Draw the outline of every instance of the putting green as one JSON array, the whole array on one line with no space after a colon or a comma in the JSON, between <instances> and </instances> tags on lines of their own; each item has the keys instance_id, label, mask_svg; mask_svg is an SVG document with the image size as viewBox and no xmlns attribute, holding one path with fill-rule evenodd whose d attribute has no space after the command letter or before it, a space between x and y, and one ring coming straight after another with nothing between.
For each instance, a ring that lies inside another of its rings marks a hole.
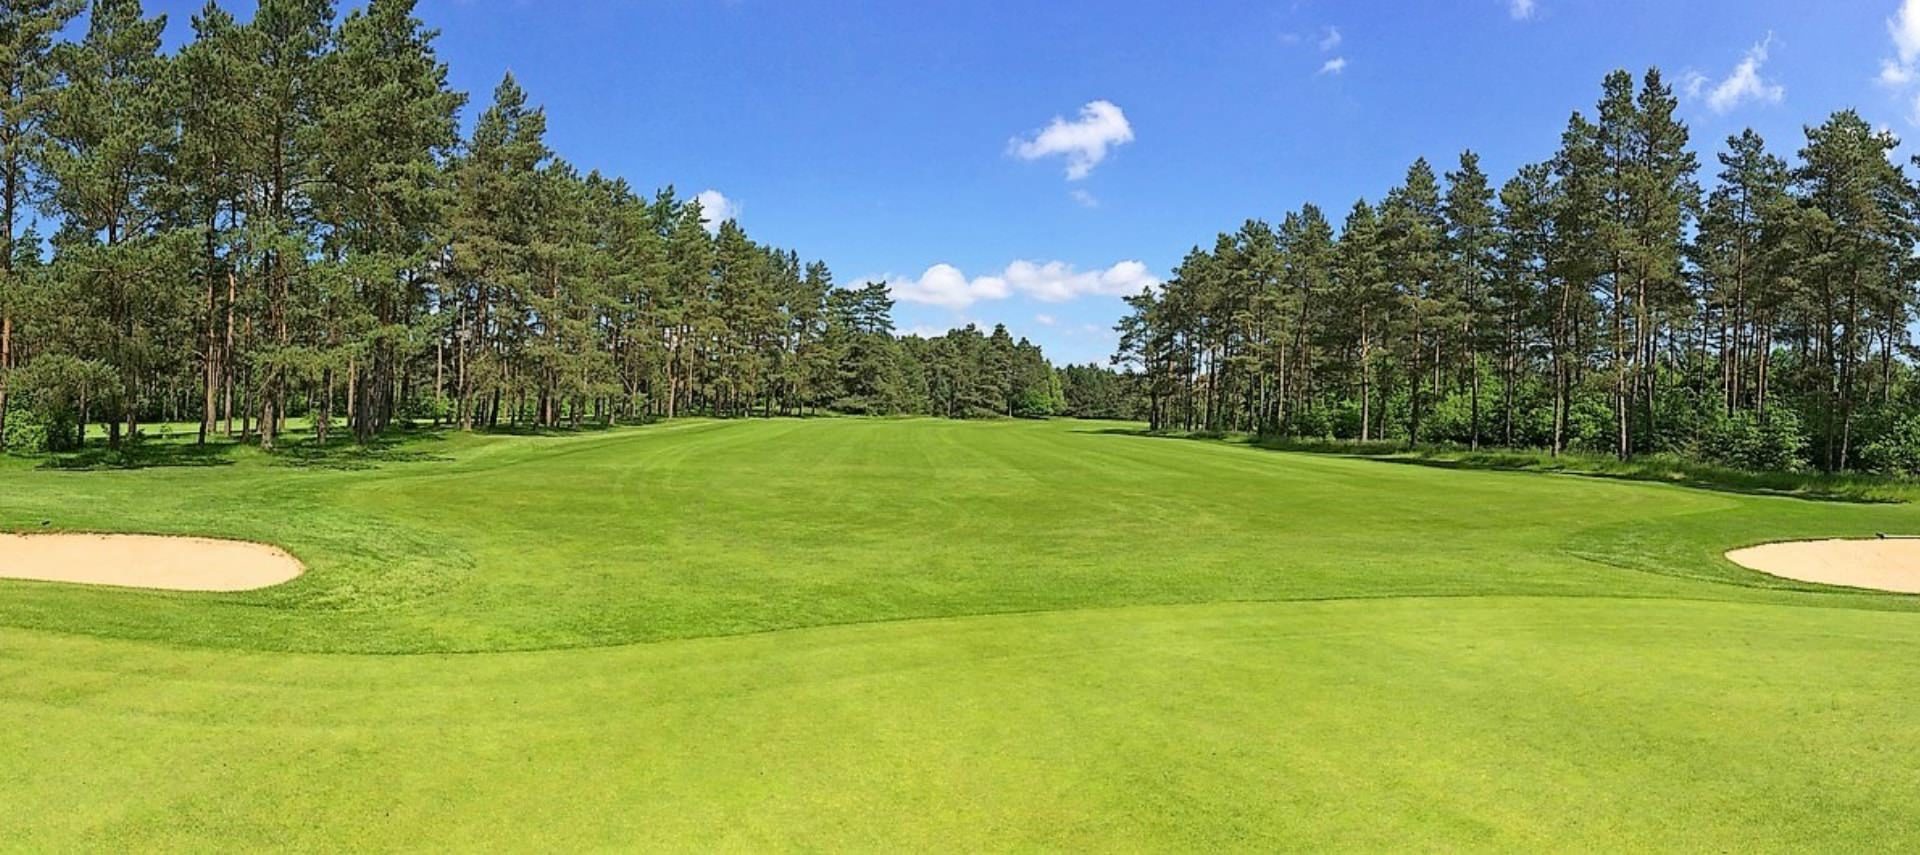
<instances>
[{"instance_id":1,"label":"putting green","mask_svg":"<svg viewBox=\"0 0 1920 855\"><path fill-rule=\"evenodd\" d=\"M1846 591L1760 575L1722 557L1741 544L1914 529L1915 507L1826 503L1567 476L1468 471L1135 436L1097 424L824 420L678 424L558 437L455 437L297 468L239 451L229 466L76 473L0 464L0 525L191 534L279 543L309 570L278 587L231 594L152 592L0 581L0 822L23 848L157 847L824 848L1912 848L1920 736L1920 598Z\"/></svg>"}]
</instances>

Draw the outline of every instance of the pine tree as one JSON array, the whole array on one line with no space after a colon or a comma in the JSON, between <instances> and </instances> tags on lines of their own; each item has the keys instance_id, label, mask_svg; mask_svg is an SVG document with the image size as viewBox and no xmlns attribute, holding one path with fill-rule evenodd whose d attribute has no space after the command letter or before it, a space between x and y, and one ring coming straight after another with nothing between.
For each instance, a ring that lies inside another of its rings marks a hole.
<instances>
[{"instance_id":1,"label":"pine tree","mask_svg":"<svg viewBox=\"0 0 1920 855\"><path fill-rule=\"evenodd\" d=\"M831 351L825 345L827 296L833 289L832 274L825 263L816 261L807 265L805 272L788 301L790 333L789 359L784 383L792 402L804 414L807 405L818 406L823 383L831 370Z\"/></svg>"},{"instance_id":2,"label":"pine tree","mask_svg":"<svg viewBox=\"0 0 1920 855\"><path fill-rule=\"evenodd\" d=\"M1805 295L1817 333L1810 342L1818 367L1821 425L1822 467L1830 471L1847 469L1850 463L1860 380L1859 375L1873 332L1882 326L1904 328L1910 320L1912 276L1909 260L1915 240L1912 188L1886 155L1897 143L1890 135L1874 131L1857 113L1842 110L1819 127L1809 128L1794 179L1802 196L1805 253L1798 262L1796 278L1811 290Z\"/></svg>"},{"instance_id":3,"label":"pine tree","mask_svg":"<svg viewBox=\"0 0 1920 855\"><path fill-rule=\"evenodd\" d=\"M1284 219L1279 235L1279 245L1285 249L1284 287L1289 296L1290 316L1287 320L1285 369L1279 373L1279 411L1273 415L1270 426L1287 433L1293 433L1299 412L1312 403L1315 384L1316 344L1318 337L1314 334L1332 287L1334 256L1334 236L1332 228L1318 206L1309 203Z\"/></svg>"},{"instance_id":4,"label":"pine tree","mask_svg":"<svg viewBox=\"0 0 1920 855\"><path fill-rule=\"evenodd\" d=\"M1501 444L1515 446L1519 387L1531 344L1539 337L1540 316L1548 299L1549 263L1555 200L1551 169L1547 164L1528 164L1500 188L1498 222L1494 240L1497 254L1496 273L1489 294L1488 312L1496 316L1497 342L1501 388ZM1556 396L1555 413L1559 414L1559 402Z\"/></svg>"},{"instance_id":5,"label":"pine tree","mask_svg":"<svg viewBox=\"0 0 1920 855\"><path fill-rule=\"evenodd\" d=\"M1364 441L1374 438L1376 353L1382 346L1384 328L1393 315L1386 270L1383 265L1380 224L1374 207L1362 199L1355 202L1344 221L1336 250L1333 273L1338 311L1334 315L1336 324L1345 321L1338 335L1351 355L1358 408L1358 438Z\"/></svg>"},{"instance_id":6,"label":"pine tree","mask_svg":"<svg viewBox=\"0 0 1920 855\"><path fill-rule=\"evenodd\" d=\"M28 206L29 168L41 155L43 125L54 91L52 52L55 34L81 10L80 0L10 0L0 11L0 451L6 446L10 375L15 366L15 325L26 287L16 272L15 235Z\"/></svg>"},{"instance_id":7,"label":"pine tree","mask_svg":"<svg viewBox=\"0 0 1920 855\"><path fill-rule=\"evenodd\" d=\"M324 77L333 44L333 4L327 0L262 0L238 42L238 52L250 69L250 92L240 118L241 138L252 143L240 152L249 199L242 236L256 286L242 297L249 301L248 360L261 447L272 449L287 417L294 383L311 378L324 360L308 333L327 325L319 296L323 291L308 263L317 253L315 198L304 190L321 182L321 153L327 143L322 122L332 92Z\"/></svg>"},{"instance_id":8,"label":"pine tree","mask_svg":"<svg viewBox=\"0 0 1920 855\"><path fill-rule=\"evenodd\" d=\"M1656 68L1647 70L1636 100L1638 154L1633 166L1630 196L1633 215L1629 227L1638 338L1636 343L1639 390L1633 396L1642 402L1643 433L1651 447L1669 447L1677 444L1662 435L1660 379L1663 366L1672 369L1671 348L1662 348L1674 326L1685 323L1691 307L1683 265L1686 233L1699 206L1700 191L1695 180L1698 160L1688 148L1689 128L1674 117L1679 102Z\"/></svg>"},{"instance_id":9,"label":"pine tree","mask_svg":"<svg viewBox=\"0 0 1920 855\"><path fill-rule=\"evenodd\" d=\"M1470 395L1470 445L1477 450L1482 438L1481 407L1481 371L1480 360L1485 332L1482 328L1493 261L1494 224L1493 193L1486 176L1480 169L1478 155L1468 150L1461 154L1458 169L1446 175L1448 187L1443 205L1449 271L1447 279L1452 285L1450 301L1456 308L1459 319L1457 346L1464 364Z\"/></svg>"},{"instance_id":10,"label":"pine tree","mask_svg":"<svg viewBox=\"0 0 1920 855\"><path fill-rule=\"evenodd\" d=\"M326 224L330 255L356 260L345 273L339 336L328 345L330 370L345 373L350 426L357 441L365 445L392 420L396 405L398 372L409 345L408 326L425 311L429 276L450 195L440 164L458 142L456 115L466 98L447 87L447 70L431 46L437 34L413 15L415 0L376 0L348 15L339 29L338 49L326 57L327 106L317 120L326 145L320 149L319 219ZM325 382L329 402L334 383Z\"/></svg>"},{"instance_id":11,"label":"pine tree","mask_svg":"<svg viewBox=\"0 0 1920 855\"><path fill-rule=\"evenodd\" d=\"M233 336L238 278L235 235L240 217L244 185L235 161L244 141L240 135L244 99L251 94L248 69L237 54L241 30L235 19L210 0L192 20L195 36L172 64L169 97L179 113L181 138L173 176L183 220L193 223L200 233L196 277L202 282L200 348L202 406L198 440L203 444L216 429L223 407L230 434L233 414Z\"/></svg>"},{"instance_id":12,"label":"pine tree","mask_svg":"<svg viewBox=\"0 0 1920 855\"><path fill-rule=\"evenodd\" d=\"M1445 229L1438 184L1430 165L1422 157L1409 168L1404 183L1390 191L1383 206L1382 224L1386 244L1387 272L1395 294L1397 328L1395 338L1409 384L1408 446L1417 445L1430 390L1435 387L1447 327L1445 320L1450 308L1441 280L1443 273L1442 241Z\"/></svg>"},{"instance_id":13,"label":"pine tree","mask_svg":"<svg viewBox=\"0 0 1920 855\"><path fill-rule=\"evenodd\" d=\"M542 192L541 168L551 154L544 143L545 117L540 110L528 107L526 94L509 73L496 88L492 106L480 116L465 152L450 168L454 196L449 219L452 290L442 295L457 316L453 327L456 385L455 417L462 429L498 424L502 402L507 393L510 365L526 338L526 303L533 266L529 251Z\"/></svg>"},{"instance_id":14,"label":"pine tree","mask_svg":"<svg viewBox=\"0 0 1920 855\"><path fill-rule=\"evenodd\" d=\"M1554 406L1550 448L1556 455L1568 448L1571 413L1593 349L1598 305L1594 296L1607 272L1611 234L1607 212L1608 186L1605 157L1597 127L1577 112L1571 116L1552 164L1554 186L1550 241L1542 264L1552 291L1548 294L1549 334ZM1603 364L1618 369L1621 355L1617 336L1611 360ZM1609 396L1616 396L1621 386L1616 377L1608 382ZM1617 435L1611 447L1617 454L1620 448Z\"/></svg>"},{"instance_id":15,"label":"pine tree","mask_svg":"<svg viewBox=\"0 0 1920 855\"><path fill-rule=\"evenodd\" d=\"M177 278L172 275L178 244L165 232L170 165L175 155L175 122L163 93L168 61L159 52L165 17L144 18L138 0L98 0L92 8L82 40L54 48L51 58L62 85L51 99L44 127L43 169L51 207L67 219L56 241L63 271L86 284L82 291L93 320L92 347L118 375L119 385L103 403L111 406L110 443L118 447L123 422L129 434L137 430L146 382L169 356Z\"/></svg>"},{"instance_id":16,"label":"pine tree","mask_svg":"<svg viewBox=\"0 0 1920 855\"><path fill-rule=\"evenodd\" d=\"M1720 155L1719 186L1707 197L1694 245L1703 301L1717 341L1720 395L1729 416L1753 401L1753 408L1764 413L1764 382L1772 349L1772 332L1779 308L1768 273L1787 199L1788 170L1785 161L1767 152L1762 138L1750 129L1727 139L1728 150Z\"/></svg>"},{"instance_id":17,"label":"pine tree","mask_svg":"<svg viewBox=\"0 0 1920 855\"><path fill-rule=\"evenodd\" d=\"M711 308L714 247L712 237L706 230L703 212L697 200L691 200L678 209L669 234L667 247L668 261L663 282L661 318L667 347L665 417L671 418L681 411L681 403L690 405L701 377L696 359L704 356L704 344L710 339L714 325Z\"/></svg>"}]
</instances>

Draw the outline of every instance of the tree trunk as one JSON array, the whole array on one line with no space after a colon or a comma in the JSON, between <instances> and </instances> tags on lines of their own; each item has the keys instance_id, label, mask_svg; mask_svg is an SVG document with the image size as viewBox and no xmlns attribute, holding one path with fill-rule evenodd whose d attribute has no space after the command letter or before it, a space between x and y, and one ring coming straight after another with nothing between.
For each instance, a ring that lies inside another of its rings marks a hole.
<instances>
[{"instance_id":1,"label":"tree trunk","mask_svg":"<svg viewBox=\"0 0 1920 855\"><path fill-rule=\"evenodd\" d=\"M14 229L21 192L22 154L17 148L8 152L9 160L0 167L4 169L4 186L0 188L0 281L6 281L6 288L17 289L17 283L13 283L15 247ZM5 450L12 355L13 320L11 299L6 295L0 295L0 450Z\"/></svg>"},{"instance_id":2,"label":"tree trunk","mask_svg":"<svg viewBox=\"0 0 1920 855\"><path fill-rule=\"evenodd\" d=\"M235 317L237 286L237 276L234 271L228 270L228 284L225 311L225 330L221 361L223 390L222 395L222 404L226 435L230 438L234 436L233 417L235 406L235 375L237 371L235 363Z\"/></svg>"},{"instance_id":3,"label":"tree trunk","mask_svg":"<svg viewBox=\"0 0 1920 855\"><path fill-rule=\"evenodd\" d=\"M1360 352L1361 373L1360 394L1360 438L1363 443L1370 439L1371 366L1371 354L1370 329L1368 325L1368 307L1363 304L1360 310L1360 327L1361 331Z\"/></svg>"},{"instance_id":4,"label":"tree trunk","mask_svg":"<svg viewBox=\"0 0 1920 855\"><path fill-rule=\"evenodd\" d=\"M6 431L10 375L12 366L12 335L13 321L11 313L7 308L0 306L0 451L6 448Z\"/></svg>"},{"instance_id":5,"label":"tree trunk","mask_svg":"<svg viewBox=\"0 0 1920 855\"><path fill-rule=\"evenodd\" d=\"M204 445L212 432L216 429L217 415L217 392L219 373L219 364L217 263L215 237L216 214L210 213L207 219L204 262L206 266L205 313L205 331L203 365L203 387L202 416L196 444Z\"/></svg>"}]
</instances>

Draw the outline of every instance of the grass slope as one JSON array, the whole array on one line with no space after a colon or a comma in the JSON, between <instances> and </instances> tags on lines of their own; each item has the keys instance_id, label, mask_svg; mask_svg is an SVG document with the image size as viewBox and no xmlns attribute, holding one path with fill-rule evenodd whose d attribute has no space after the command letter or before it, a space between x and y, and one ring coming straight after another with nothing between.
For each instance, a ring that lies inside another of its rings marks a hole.
<instances>
[{"instance_id":1,"label":"grass slope","mask_svg":"<svg viewBox=\"0 0 1920 855\"><path fill-rule=\"evenodd\" d=\"M212 534L279 542L310 563L309 575L284 587L240 595L169 594L0 581L0 822L23 848L281 847L1024 848L1913 848L1920 747L1920 598L1823 589L1747 573L1719 553L1763 539L1920 530L1914 506L1831 503L1567 475L1482 471L1124 435L1097 424L820 420L669 425L566 436L446 436L364 457L270 458L230 448L193 457L198 466L78 472L14 461L0 465L0 526Z\"/></svg>"}]
</instances>

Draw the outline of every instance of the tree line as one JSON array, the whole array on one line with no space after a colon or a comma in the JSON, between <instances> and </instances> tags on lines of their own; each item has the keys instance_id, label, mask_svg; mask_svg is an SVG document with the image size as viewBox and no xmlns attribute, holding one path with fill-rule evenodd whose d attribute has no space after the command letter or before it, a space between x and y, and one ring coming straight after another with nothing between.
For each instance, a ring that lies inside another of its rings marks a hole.
<instances>
[{"instance_id":1,"label":"tree line","mask_svg":"<svg viewBox=\"0 0 1920 855\"><path fill-rule=\"evenodd\" d=\"M826 265L750 239L736 221L714 224L698 202L666 189L645 196L618 177L576 170L547 146L545 116L509 74L464 139L458 118L467 98L453 89L413 0L374 0L338 19L333 0L262 0L244 23L210 1L192 20L192 38L175 52L162 51L165 16L148 16L136 0L9 0L0 11L0 217L0 445L55 450L82 443L88 422L103 424L114 447L154 419L198 422L201 442L220 433L274 448L293 417L307 417L318 442L340 430L365 443L401 419L469 427L565 425L699 413L720 416L853 412L1039 416L1065 410L1060 382L1036 345L970 326L937 338L895 337L885 286L837 288Z\"/></svg>"},{"instance_id":2,"label":"tree line","mask_svg":"<svg viewBox=\"0 0 1920 855\"><path fill-rule=\"evenodd\" d=\"M1256 219L1188 254L1162 290L1131 297L1115 361L1144 373L1150 422L1157 429L1254 431L1282 435L1598 451L1623 457L1661 451L1760 468L1920 470L1920 396L1911 363L1920 190L1891 157L1898 140L1847 109L1810 128L1792 161L1774 152L1750 129L1728 139L1710 188L1705 188L1671 85L1651 69L1639 81L1623 70L1607 75L1594 113L1573 112L1551 158L1523 166L1497 188L1470 150L1442 175L1422 158L1377 202L1355 201L1337 231L1321 208L1307 203L1274 225Z\"/></svg>"}]
</instances>

